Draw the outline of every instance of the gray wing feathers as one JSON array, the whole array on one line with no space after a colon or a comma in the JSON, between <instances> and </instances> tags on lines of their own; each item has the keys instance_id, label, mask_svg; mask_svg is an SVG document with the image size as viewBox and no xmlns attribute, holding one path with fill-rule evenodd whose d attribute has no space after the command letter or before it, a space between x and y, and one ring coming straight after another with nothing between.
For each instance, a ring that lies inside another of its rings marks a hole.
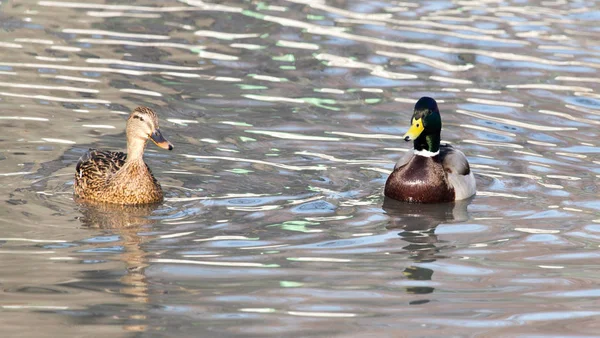
<instances>
[{"instance_id":1,"label":"gray wing feathers","mask_svg":"<svg viewBox=\"0 0 600 338\"><path fill-rule=\"evenodd\" d=\"M467 159L465 155L460 151L453 148L449 148L446 155L443 159L443 166L447 172L452 173L459 175L468 175L470 172L470 167Z\"/></svg>"},{"instance_id":2,"label":"gray wing feathers","mask_svg":"<svg viewBox=\"0 0 600 338\"><path fill-rule=\"evenodd\" d=\"M468 198L476 193L476 184L474 176L470 169L468 161L465 155L460 151L450 147L447 148L446 155L443 159L443 165L447 175L448 181L455 191L455 200L460 200Z\"/></svg>"}]
</instances>

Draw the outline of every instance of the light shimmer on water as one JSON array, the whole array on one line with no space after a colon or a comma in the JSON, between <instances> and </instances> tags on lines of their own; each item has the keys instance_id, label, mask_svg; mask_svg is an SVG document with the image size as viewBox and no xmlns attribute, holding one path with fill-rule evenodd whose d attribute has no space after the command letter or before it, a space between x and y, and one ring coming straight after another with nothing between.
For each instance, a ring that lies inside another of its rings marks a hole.
<instances>
[{"instance_id":1,"label":"light shimmer on water","mask_svg":"<svg viewBox=\"0 0 600 338\"><path fill-rule=\"evenodd\" d=\"M593 1L222 1L176 1L94 2L13 0L0 2L0 335L8 337L264 337L268 336L385 337L578 337L599 335L600 204L598 180L600 176L600 79L600 3ZM442 138L465 152L477 179L478 193L473 199L450 205L409 205L383 199L382 189L395 162L411 145L403 141L415 101L423 95L437 98L444 123ZM89 147L125 150L125 116L139 104L157 110L163 134L176 146L170 153L149 144L144 158L163 187L167 198L161 206L121 207L79 205L73 201L73 177L77 160Z\"/></svg>"}]
</instances>

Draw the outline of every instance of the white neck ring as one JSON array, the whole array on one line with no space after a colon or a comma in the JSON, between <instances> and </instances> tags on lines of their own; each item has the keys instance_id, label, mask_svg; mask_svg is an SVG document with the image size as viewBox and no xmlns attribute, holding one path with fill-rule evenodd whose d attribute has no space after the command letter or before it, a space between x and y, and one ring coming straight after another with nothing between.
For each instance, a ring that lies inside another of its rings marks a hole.
<instances>
[{"instance_id":1,"label":"white neck ring","mask_svg":"<svg viewBox=\"0 0 600 338\"><path fill-rule=\"evenodd\" d=\"M429 157L433 157L439 155L440 151L433 152L426 150L418 150L414 149L414 154L420 156Z\"/></svg>"}]
</instances>

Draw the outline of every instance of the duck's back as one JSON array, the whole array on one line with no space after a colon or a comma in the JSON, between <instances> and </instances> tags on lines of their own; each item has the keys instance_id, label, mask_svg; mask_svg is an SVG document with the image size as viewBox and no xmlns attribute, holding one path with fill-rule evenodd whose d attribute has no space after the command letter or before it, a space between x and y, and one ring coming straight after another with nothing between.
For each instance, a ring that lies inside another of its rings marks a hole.
<instances>
[{"instance_id":1,"label":"duck's back","mask_svg":"<svg viewBox=\"0 0 600 338\"><path fill-rule=\"evenodd\" d=\"M75 192L78 197L85 199L101 201L105 195L107 185L113 175L122 168L125 163L127 155L121 152L114 152L91 149L81 156L76 166L75 183Z\"/></svg>"},{"instance_id":2,"label":"duck's back","mask_svg":"<svg viewBox=\"0 0 600 338\"><path fill-rule=\"evenodd\" d=\"M161 202L163 198L162 188L152 174L148 166L142 161L126 162L127 155L120 152L103 151L92 149L81 157L76 167L75 184L75 194L83 200L121 204L148 204Z\"/></svg>"}]
</instances>

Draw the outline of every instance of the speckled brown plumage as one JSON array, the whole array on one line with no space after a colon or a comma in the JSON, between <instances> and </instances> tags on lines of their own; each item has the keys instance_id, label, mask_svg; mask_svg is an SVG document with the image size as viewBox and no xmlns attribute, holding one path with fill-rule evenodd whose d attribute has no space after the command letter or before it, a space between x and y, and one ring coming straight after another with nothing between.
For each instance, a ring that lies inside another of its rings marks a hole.
<instances>
[{"instance_id":1,"label":"speckled brown plumage","mask_svg":"<svg viewBox=\"0 0 600 338\"><path fill-rule=\"evenodd\" d=\"M143 162L135 162L126 165L127 154L120 152L114 152L91 149L81 157L76 167L75 184L75 195L85 200L122 204L144 204L161 202L163 198L161 186L153 176L149 167Z\"/></svg>"},{"instance_id":2,"label":"speckled brown plumage","mask_svg":"<svg viewBox=\"0 0 600 338\"><path fill-rule=\"evenodd\" d=\"M156 114L148 107L138 107L131 114L127 122L127 139L128 153L106 151L91 149L80 158L77 164L76 169L74 190L77 197L82 200L87 201L112 203L126 205L160 203L163 199L163 193L160 185L154 177L150 169L143 160L143 154L148 139L152 139L159 147L170 150L174 147L163 137L158 127L158 120Z\"/></svg>"}]
</instances>

